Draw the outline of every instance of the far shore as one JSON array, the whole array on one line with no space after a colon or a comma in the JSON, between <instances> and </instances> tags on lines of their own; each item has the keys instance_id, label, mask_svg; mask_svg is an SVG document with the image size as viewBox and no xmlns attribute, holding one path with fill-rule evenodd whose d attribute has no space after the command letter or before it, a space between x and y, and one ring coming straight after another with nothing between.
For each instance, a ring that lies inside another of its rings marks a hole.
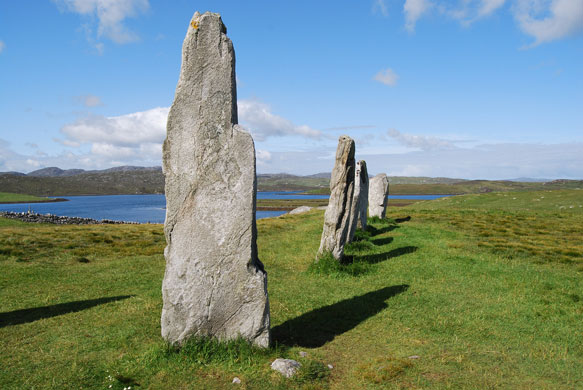
<instances>
[{"instance_id":1,"label":"far shore","mask_svg":"<svg viewBox=\"0 0 583 390\"><path fill-rule=\"evenodd\" d=\"M62 198L49 198L45 199L41 200L21 201L0 201L0 204L20 204L45 203L62 202L69 201L68 199Z\"/></svg>"}]
</instances>

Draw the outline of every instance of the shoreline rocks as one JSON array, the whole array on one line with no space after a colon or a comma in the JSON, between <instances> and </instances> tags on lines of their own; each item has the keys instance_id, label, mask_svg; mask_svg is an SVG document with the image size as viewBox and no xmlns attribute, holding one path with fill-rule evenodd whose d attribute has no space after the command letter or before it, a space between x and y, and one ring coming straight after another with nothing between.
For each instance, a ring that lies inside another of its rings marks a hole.
<instances>
[{"instance_id":1,"label":"shoreline rocks","mask_svg":"<svg viewBox=\"0 0 583 390\"><path fill-rule=\"evenodd\" d=\"M70 224L82 225L97 224L141 224L137 222L125 221L118 221L106 219L98 220L89 218L77 217L61 216L50 214L44 214L24 212L0 212L0 217L18 220L30 223L47 223L63 225Z\"/></svg>"}]
</instances>

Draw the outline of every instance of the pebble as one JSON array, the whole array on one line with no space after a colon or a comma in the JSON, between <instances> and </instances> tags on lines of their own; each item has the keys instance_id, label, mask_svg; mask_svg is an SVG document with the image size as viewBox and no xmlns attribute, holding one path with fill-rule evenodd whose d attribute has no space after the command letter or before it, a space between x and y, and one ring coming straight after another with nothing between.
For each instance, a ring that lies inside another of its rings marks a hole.
<instances>
[{"instance_id":1,"label":"pebble","mask_svg":"<svg viewBox=\"0 0 583 390\"><path fill-rule=\"evenodd\" d=\"M241 379L237 377L234 377L232 381L232 383L236 384L240 384L241 383Z\"/></svg>"}]
</instances>

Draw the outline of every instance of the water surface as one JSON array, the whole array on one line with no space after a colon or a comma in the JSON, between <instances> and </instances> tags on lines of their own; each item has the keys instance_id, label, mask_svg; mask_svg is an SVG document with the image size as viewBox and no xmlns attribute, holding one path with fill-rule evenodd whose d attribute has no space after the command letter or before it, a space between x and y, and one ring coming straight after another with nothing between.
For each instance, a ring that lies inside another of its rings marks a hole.
<instances>
[{"instance_id":1,"label":"water surface","mask_svg":"<svg viewBox=\"0 0 583 390\"><path fill-rule=\"evenodd\" d=\"M62 197L69 200L65 202L39 203L0 204L0 211L25 212L30 209L35 212L43 214L51 214L65 216L90 218L98 220L105 219L146 223L163 223L165 218L165 196L158 194L149 195L113 195L91 196L68 196ZM298 192L257 192L257 199L327 199L329 195L302 195ZM434 199L448 195L391 195L388 199ZM256 215L257 219L279 216L286 213L286 211L257 211Z\"/></svg>"}]
</instances>

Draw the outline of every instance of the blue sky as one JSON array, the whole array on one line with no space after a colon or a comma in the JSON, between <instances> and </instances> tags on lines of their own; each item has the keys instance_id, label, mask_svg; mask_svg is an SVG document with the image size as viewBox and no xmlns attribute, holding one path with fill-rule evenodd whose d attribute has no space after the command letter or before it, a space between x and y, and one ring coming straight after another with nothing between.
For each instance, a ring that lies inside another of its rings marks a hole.
<instances>
[{"instance_id":1,"label":"blue sky","mask_svg":"<svg viewBox=\"0 0 583 390\"><path fill-rule=\"evenodd\" d=\"M304 174L331 171L338 137L344 133L356 139L357 159L366 159L371 174L499 179L522 177L583 179L583 0L409 0L249 2L233 1L85 0L37 0L33 1L0 1L0 170L28 172L44 167L99 169L122 165L160 166L166 119L180 71L181 45L194 11L220 12L236 51L240 123L252 133L256 144L258 173L281 172Z\"/></svg>"}]
</instances>

